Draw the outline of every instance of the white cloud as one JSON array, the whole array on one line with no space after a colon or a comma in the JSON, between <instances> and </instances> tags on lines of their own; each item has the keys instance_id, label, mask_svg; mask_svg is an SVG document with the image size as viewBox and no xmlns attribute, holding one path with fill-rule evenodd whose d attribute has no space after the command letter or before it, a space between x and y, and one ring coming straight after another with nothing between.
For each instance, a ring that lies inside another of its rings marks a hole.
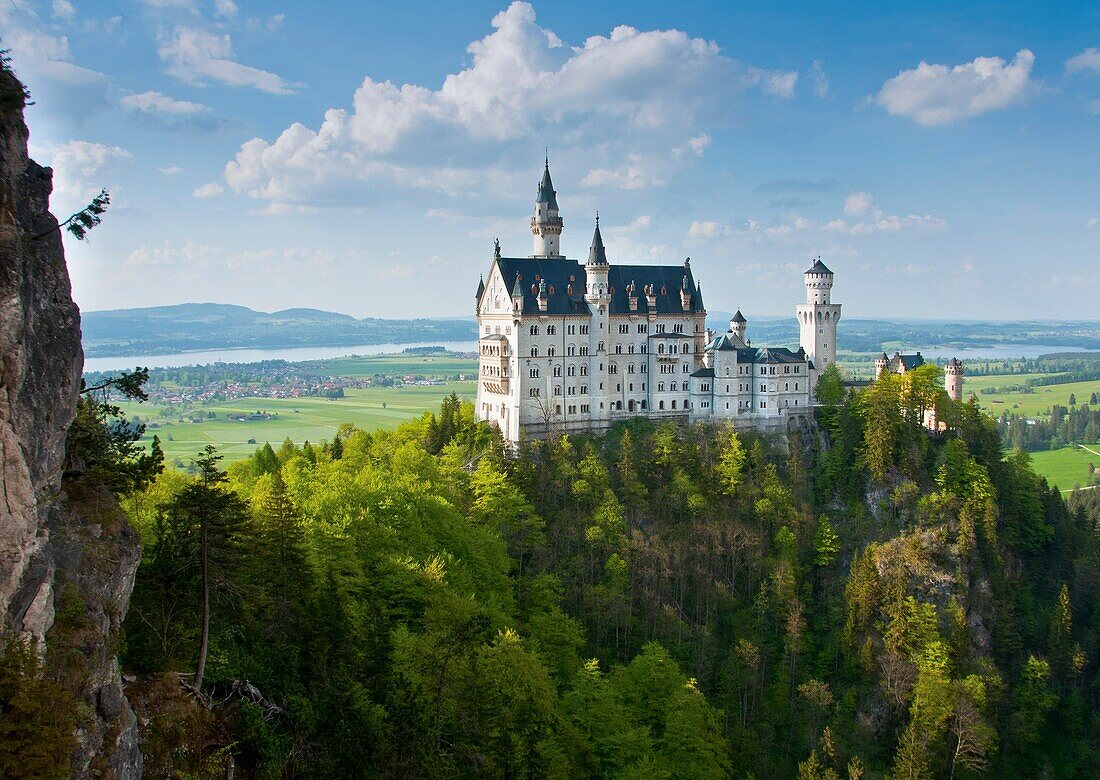
<instances>
[{"instance_id":1,"label":"white cloud","mask_svg":"<svg viewBox=\"0 0 1100 780\"><path fill-rule=\"evenodd\" d=\"M1005 108L1023 99L1031 87L1030 74L1035 58L1031 50L1023 49L1016 53L1014 60L1009 64L999 57L980 57L970 62L952 67L922 62L914 69L904 71L885 82L873 101L892 115L908 117L925 126L936 126L978 116L988 112Z\"/></svg>"},{"instance_id":2,"label":"white cloud","mask_svg":"<svg viewBox=\"0 0 1100 780\"><path fill-rule=\"evenodd\" d=\"M814 93L820 98L824 98L828 96L830 88L828 78L823 69L823 64L821 60L814 60L810 69L810 76L812 81Z\"/></svg>"},{"instance_id":3,"label":"white cloud","mask_svg":"<svg viewBox=\"0 0 1100 780\"><path fill-rule=\"evenodd\" d=\"M203 199L216 197L225 191L223 186L216 182L209 182L197 188L193 192L193 196L197 198Z\"/></svg>"},{"instance_id":4,"label":"white cloud","mask_svg":"<svg viewBox=\"0 0 1100 780\"><path fill-rule=\"evenodd\" d=\"M194 270L205 270L210 268L214 259L222 253L220 247L197 243L191 239L186 239L181 247L167 240L158 245L144 245L132 251L122 263L125 268L176 267L181 266Z\"/></svg>"},{"instance_id":5,"label":"white cloud","mask_svg":"<svg viewBox=\"0 0 1100 780\"><path fill-rule=\"evenodd\" d=\"M689 153L699 157L703 156L705 149L711 145L712 140L710 135L706 133L702 133L689 139L684 143L672 149L674 157L679 158Z\"/></svg>"},{"instance_id":6,"label":"white cloud","mask_svg":"<svg viewBox=\"0 0 1100 780\"><path fill-rule=\"evenodd\" d=\"M1093 217L1087 220L1087 227L1092 228L1100 225L1100 218Z\"/></svg>"},{"instance_id":7,"label":"white cloud","mask_svg":"<svg viewBox=\"0 0 1100 780\"><path fill-rule=\"evenodd\" d=\"M170 176L175 175L183 171L183 168L177 165L172 165L174 166L162 167L157 169L161 174Z\"/></svg>"},{"instance_id":8,"label":"white cloud","mask_svg":"<svg viewBox=\"0 0 1100 780\"><path fill-rule=\"evenodd\" d=\"M4 41L16 55L21 69L29 70L60 84L81 89L105 88L107 78L105 74L77 65L72 60L68 36L53 36L35 31L16 29L5 34Z\"/></svg>"},{"instance_id":9,"label":"white cloud","mask_svg":"<svg viewBox=\"0 0 1100 780\"><path fill-rule=\"evenodd\" d=\"M715 221L704 221L694 220L690 225L687 232L687 238L696 240L713 239L732 235L733 231L729 226Z\"/></svg>"},{"instance_id":10,"label":"white cloud","mask_svg":"<svg viewBox=\"0 0 1100 780\"><path fill-rule=\"evenodd\" d=\"M855 216L865 214L869 209L872 203L872 197L866 192L858 191L860 192L852 192L846 199L843 209L844 214L850 216Z\"/></svg>"},{"instance_id":11,"label":"white cloud","mask_svg":"<svg viewBox=\"0 0 1100 780\"><path fill-rule=\"evenodd\" d=\"M52 18L67 21L75 17L76 10L72 3L67 0L53 0L52 7Z\"/></svg>"},{"instance_id":12,"label":"white cloud","mask_svg":"<svg viewBox=\"0 0 1100 780\"><path fill-rule=\"evenodd\" d=\"M238 8L234 0L215 0L215 17L231 18L237 15Z\"/></svg>"},{"instance_id":13,"label":"white cloud","mask_svg":"<svg viewBox=\"0 0 1100 780\"><path fill-rule=\"evenodd\" d=\"M380 179L400 187L460 192L469 186L487 187L486 160L529 151L533 141L554 140L560 159L562 147L583 149L598 161L584 178L587 186L634 188L668 182L667 151L687 135L705 149L701 124L719 120L731 110L732 98L749 90L784 97L792 94L798 74L750 68L722 54L717 45L676 30L642 31L626 26L615 27L608 36L592 36L579 46L570 46L536 22L532 6L515 1L492 19L493 32L467 46L472 61L465 69L447 76L438 90L414 84L397 85L367 76L354 94L351 108L330 108L317 131L295 122L273 141L257 138L246 142L225 169L225 180L234 189L264 200L324 202L367 197L363 181ZM453 168L456 159L464 161L475 168Z\"/></svg>"},{"instance_id":14,"label":"white cloud","mask_svg":"<svg viewBox=\"0 0 1100 780\"><path fill-rule=\"evenodd\" d=\"M67 204L88 202L105 184L101 179L103 170L113 163L132 160L130 152L118 146L112 146L81 140L71 140L63 144L49 146L43 150L54 170L54 193Z\"/></svg>"},{"instance_id":15,"label":"white cloud","mask_svg":"<svg viewBox=\"0 0 1100 780\"><path fill-rule=\"evenodd\" d=\"M1066 61L1065 65L1067 73L1072 74L1087 71L1089 71L1095 74L1100 74L1100 48L1092 47L1085 50Z\"/></svg>"},{"instance_id":16,"label":"white cloud","mask_svg":"<svg viewBox=\"0 0 1100 780\"><path fill-rule=\"evenodd\" d=\"M274 94L287 94L295 91L295 86L273 73L239 63L234 58L230 35L220 35L195 28L177 27L171 34L162 36L158 46L158 56L168 64L167 72L175 78L192 85L202 85L212 81L236 87L247 87Z\"/></svg>"},{"instance_id":17,"label":"white cloud","mask_svg":"<svg viewBox=\"0 0 1100 780\"><path fill-rule=\"evenodd\" d=\"M212 109L205 105L188 101L177 100L156 91L148 91L143 93L128 95L120 99L120 105L127 111L174 117L191 117L211 113Z\"/></svg>"},{"instance_id":18,"label":"white cloud","mask_svg":"<svg viewBox=\"0 0 1100 780\"><path fill-rule=\"evenodd\" d=\"M590 170L581 181L582 186L591 188L606 187L628 190L633 190L648 187L663 186L667 181L660 171L657 161L647 160L640 155L631 154L623 164L613 169L599 168Z\"/></svg>"}]
</instances>

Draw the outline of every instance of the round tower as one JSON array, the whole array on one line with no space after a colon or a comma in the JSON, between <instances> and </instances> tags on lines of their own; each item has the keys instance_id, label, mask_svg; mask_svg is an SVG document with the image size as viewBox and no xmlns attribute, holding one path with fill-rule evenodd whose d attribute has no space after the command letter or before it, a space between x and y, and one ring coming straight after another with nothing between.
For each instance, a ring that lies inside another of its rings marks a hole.
<instances>
[{"instance_id":1,"label":"round tower","mask_svg":"<svg viewBox=\"0 0 1100 780\"><path fill-rule=\"evenodd\" d=\"M836 341L837 325L841 317L841 305L831 303L831 291L834 279L834 273L818 258L810 268L803 273L806 292L806 302L795 307L800 329L800 344L813 364L813 377L814 383L824 369L836 360Z\"/></svg>"},{"instance_id":2,"label":"round tower","mask_svg":"<svg viewBox=\"0 0 1100 780\"><path fill-rule=\"evenodd\" d=\"M743 315L739 308L730 321L730 325L729 329L730 333L738 337L741 341L745 340L747 325L747 320Z\"/></svg>"},{"instance_id":3,"label":"round tower","mask_svg":"<svg viewBox=\"0 0 1100 780\"><path fill-rule=\"evenodd\" d=\"M544 172L538 187L534 212L530 223L534 241L533 257L560 258L560 238L564 224L559 214L558 205L549 170L547 157L544 163Z\"/></svg>"},{"instance_id":4,"label":"round tower","mask_svg":"<svg viewBox=\"0 0 1100 780\"><path fill-rule=\"evenodd\" d=\"M945 388L951 400L962 401L962 392L964 377L964 368L962 363L958 359L953 357L945 367Z\"/></svg>"}]
</instances>

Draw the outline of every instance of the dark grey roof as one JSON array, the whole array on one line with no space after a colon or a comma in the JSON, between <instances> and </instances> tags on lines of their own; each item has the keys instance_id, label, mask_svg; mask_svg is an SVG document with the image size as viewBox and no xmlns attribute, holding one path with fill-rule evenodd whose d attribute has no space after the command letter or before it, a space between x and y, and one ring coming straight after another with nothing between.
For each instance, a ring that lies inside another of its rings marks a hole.
<instances>
[{"instance_id":1,"label":"dark grey roof","mask_svg":"<svg viewBox=\"0 0 1100 780\"><path fill-rule=\"evenodd\" d=\"M570 314L587 315L591 312L583 296L586 289L586 272L584 266L575 260L564 258L501 258L493 260L500 270L505 283L513 286L513 295L523 294L523 314L565 315ZM689 314L704 313L690 269L682 266L625 266L611 265L608 273L611 292L610 313L615 315L632 314ZM546 281L547 310L541 313L536 300L540 280ZM627 287L634 280L638 307L636 312L630 311ZM682 307L681 288L685 275L691 299L687 311ZM656 305L650 309L644 288L651 284ZM679 334L656 334L665 337L672 337ZM521 278L517 286L517 275Z\"/></svg>"},{"instance_id":2,"label":"dark grey roof","mask_svg":"<svg viewBox=\"0 0 1100 780\"><path fill-rule=\"evenodd\" d=\"M591 312L584 299L585 283L585 270L575 261L562 258L502 258L493 261L499 267L506 284L513 284L513 297L522 295L523 303L522 310L523 314L571 315L587 315ZM539 287L541 282L545 282L547 306L544 313L539 308L537 298Z\"/></svg>"},{"instance_id":3,"label":"dark grey roof","mask_svg":"<svg viewBox=\"0 0 1100 780\"><path fill-rule=\"evenodd\" d=\"M951 368L957 368L962 366L962 363L955 356L948 361L947 366Z\"/></svg>"},{"instance_id":4,"label":"dark grey roof","mask_svg":"<svg viewBox=\"0 0 1100 780\"><path fill-rule=\"evenodd\" d=\"M558 205L556 199L556 191L554 190L548 166L548 158L545 163L544 170L538 189L536 202L543 203L547 203L548 208L558 210Z\"/></svg>"},{"instance_id":5,"label":"dark grey roof","mask_svg":"<svg viewBox=\"0 0 1100 780\"><path fill-rule=\"evenodd\" d=\"M817 259L813 265L804 274L822 274L833 275L833 272L828 267L824 265L820 259Z\"/></svg>"},{"instance_id":6,"label":"dark grey roof","mask_svg":"<svg viewBox=\"0 0 1100 780\"><path fill-rule=\"evenodd\" d=\"M757 358L752 362L761 363L800 363L804 362L806 358L804 350L801 348L796 352L784 347L766 347L757 350Z\"/></svg>"},{"instance_id":7,"label":"dark grey roof","mask_svg":"<svg viewBox=\"0 0 1100 780\"><path fill-rule=\"evenodd\" d=\"M890 360L889 366L891 371L898 373L902 371L907 372L924 365L924 359L919 352L914 355L904 355L897 353Z\"/></svg>"},{"instance_id":8,"label":"dark grey roof","mask_svg":"<svg viewBox=\"0 0 1100 780\"><path fill-rule=\"evenodd\" d=\"M724 351L742 349L733 340L728 333L720 335L714 339L707 345L706 349L710 349Z\"/></svg>"},{"instance_id":9,"label":"dark grey roof","mask_svg":"<svg viewBox=\"0 0 1100 780\"><path fill-rule=\"evenodd\" d=\"M694 372L690 375L691 377L712 378L715 376L713 368L701 368Z\"/></svg>"},{"instance_id":10,"label":"dark grey roof","mask_svg":"<svg viewBox=\"0 0 1100 780\"><path fill-rule=\"evenodd\" d=\"M599 226L598 216L588 258L587 265L608 265L605 248Z\"/></svg>"},{"instance_id":11,"label":"dark grey roof","mask_svg":"<svg viewBox=\"0 0 1100 780\"><path fill-rule=\"evenodd\" d=\"M485 288L483 276L479 280L478 288L475 297L476 300L479 304Z\"/></svg>"},{"instance_id":12,"label":"dark grey roof","mask_svg":"<svg viewBox=\"0 0 1100 780\"><path fill-rule=\"evenodd\" d=\"M631 314L626 289L631 282L635 282L635 294L638 299L638 313L676 314L705 313L690 267L686 266L632 265L611 265L609 279L612 295L610 310L612 314ZM692 298L686 310L682 307L681 292L684 276L687 280L686 288ZM651 284L656 302L654 309L649 309L645 288Z\"/></svg>"},{"instance_id":13,"label":"dark grey roof","mask_svg":"<svg viewBox=\"0 0 1100 780\"><path fill-rule=\"evenodd\" d=\"M748 322L739 309L738 309L735 314L731 320L731 322L742 323Z\"/></svg>"}]
</instances>

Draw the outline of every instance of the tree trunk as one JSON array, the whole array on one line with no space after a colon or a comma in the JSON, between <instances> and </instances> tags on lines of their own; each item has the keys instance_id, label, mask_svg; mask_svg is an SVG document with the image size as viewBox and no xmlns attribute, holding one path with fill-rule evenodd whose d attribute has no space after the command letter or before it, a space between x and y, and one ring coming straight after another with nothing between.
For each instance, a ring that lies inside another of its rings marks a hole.
<instances>
[{"instance_id":1,"label":"tree trunk","mask_svg":"<svg viewBox=\"0 0 1100 780\"><path fill-rule=\"evenodd\" d=\"M210 613L209 600L209 588L207 538L207 522L202 519L200 529L200 560L202 591L202 621L198 659L194 683L195 690L200 693L203 682L208 646Z\"/></svg>"}]
</instances>

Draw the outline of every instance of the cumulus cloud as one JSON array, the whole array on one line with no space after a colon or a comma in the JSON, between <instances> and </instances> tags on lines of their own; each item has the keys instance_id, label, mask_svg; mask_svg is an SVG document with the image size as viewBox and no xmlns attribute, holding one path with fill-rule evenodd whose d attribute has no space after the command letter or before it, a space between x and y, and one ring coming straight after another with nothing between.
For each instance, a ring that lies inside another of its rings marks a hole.
<instances>
[{"instance_id":1,"label":"cumulus cloud","mask_svg":"<svg viewBox=\"0 0 1100 780\"><path fill-rule=\"evenodd\" d=\"M1067 73L1073 74L1083 72L1090 72L1096 74L1100 74L1100 48L1092 47L1085 50L1066 61L1065 65Z\"/></svg>"},{"instance_id":2,"label":"cumulus cloud","mask_svg":"<svg viewBox=\"0 0 1100 780\"><path fill-rule=\"evenodd\" d=\"M221 253L221 247L199 243L187 238L181 246L169 241L154 245L144 245L132 251L123 262L123 267L132 269L182 266L196 270L206 270Z\"/></svg>"},{"instance_id":3,"label":"cumulus cloud","mask_svg":"<svg viewBox=\"0 0 1100 780\"><path fill-rule=\"evenodd\" d=\"M846 200L843 209L844 214L850 216L855 216L865 214L869 209L872 203L872 198L868 193L860 191L851 193Z\"/></svg>"},{"instance_id":4,"label":"cumulus cloud","mask_svg":"<svg viewBox=\"0 0 1100 780\"><path fill-rule=\"evenodd\" d=\"M10 48L17 63L20 76L24 81L35 85L34 92L36 99L49 104L53 110L64 112L79 122L107 106L107 91L109 80L105 74L74 63L68 36L57 36L18 26L23 20L22 16L18 21L0 14L0 22L6 27L3 38L4 46Z\"/></svg>"},{"instance_id":5,"label":"cumulus cloud","mask_svg":"<svg viewBox=\"0 0 1100 780\"><path fill-rule=\"evenodd\" d=\"M714 221L707 221L693 220L690 225L687 232L687 238L695 240L701 240L718 238L728 236L733 234L732 229L727 225Z\"/></svg>"},{"instance_id":6,"label":"cumulus cloud","mask_svg":"<svg viewBox=\"0 0 1100 780\"><path fill-rule=\"evenodd\" d=\"M216 197L225 191L223 186L216 182L209 182L197 188L193 191L194 198L204 199Z\"/></svg>"},{"instance_id":7,"label":"cumulus cloud","mask_svg":"<svg viewBox=\"0 0 1100 780\"><path fill-rule=\"evenodd\" d=\"M200 86L212 81L235 87L247 87L274 94L288 94L295 91L295 86L273 73L242 64L236 61L232 48L232 41L228 34L221 35L195 28L177 27L173 32L162 36L158 46L158 55L167 65L167 73L188 84Z\"/></svg>"},{"instance_id":8,"label":"cumulus cloud","mask_svg":"<svg viewBox=\"0 0 1100 780\"><path fill-rule=\"evenodd\" d=\"M237 15L238 7L233 0L215 0L215 17L231 18Z\"/></svg>"},{"instance_id":9,"label":"cumulus cloud","mask_svg":"<svg viewBox=\"0 0 1100 780\"><path fill-rule=\"evenodd\" d=\"M54 194L67 204L86 203L106 184L100 179L104 170L113 163L132 160L132 154L121 147L80 140L71 140L62 144L51 145L43 150L54 170Z\"/></svg>"},{"instance_id":10,"label":"cumulus cloud","mask_svg":"<svg viewBox=\"0 0 1100 780\"><path fill-rule=\"evenodd\" d=\"M157 168L158 172L164 175L175 175L183 171L183 167L176 165L165 167Z\"/></svg>"},{"instance_id":11,"label":"cumulus cloud","mask_svg":"<svg viewBox=\"0 0 1100 780\"><path fill-rule=\"evenodd\" d=\"M922 62L914 69L904 71L885 82L873 101L892 115L906 117L926 126L943 125L1005 108L1024 99L1032 85L1030 74L1035 58L1031 50L1021 49L1010 64L999 57L980 57L970 62L952 67L945 65Z\"/></svg>"},{"instance_id":12,"label":"cumulus cloud","mask_svg":"<svg viewBox=\"0 0 1100 780\"><path fill-rule=\"evenodd\" d=\"M76 16L76 10L72 3L67 0L53 0L52 7L52 18L64 21L70 20Z\"/></svg>"},{"instance_id":13,"label":"cumulus cloud","mask_svg":"<svg viewBox=\"0 0 1100 780\"><path fill-rule=\"evenodd\" d=\"M142 93L124 96L119 102L123 109L133 114L156 121L157 123L174 127L183 126L213 126L216 122L211 108L203 104L175 99L156 91L148 91Z\"/></svg>"},{"instance_id":14,"label":"cumulus cloud","mask_svg":"<svg viewBox=\"0 0 1100 780\"><path fill-rule=\"evenodd\" d=\"M688 139L685 143L673 148L673 156L678 158L688 154L693 154L694 156L701 157L712 142L711 136L707 133L702 133L699 135Z\"/></svg>"},{"instance_id":15,"label":"cumulus cloud","mask_svg":"<svg viewBox=\"0 0 1100 780\"><path fill-rule=\"evenodd\" d=\"M719 119L735 97L751 90L780 98L792 94L798 74L764 70L743 65L722 53L716 44L675 30L640 31L624 25L572 47L538 24L530 4L516 1L492 19L493 32L469 45L470 65L446 77L438 90L414 84L397 85L367 76L354 94L351 108L330 108L317 131L297 122L272 141L256 138L245 143L224 171L227 184L260 199L322 203L340 197L364 197L363 182L373 180L404 187L460 192L470 185L486 187L485 161L530 150L531 141L554 140L600 158L584 178L586 186L630 189L667 182L667 152L688 137L686 152L699 155L710 141L701 124Z\"/></svg>"}]
</instances>

